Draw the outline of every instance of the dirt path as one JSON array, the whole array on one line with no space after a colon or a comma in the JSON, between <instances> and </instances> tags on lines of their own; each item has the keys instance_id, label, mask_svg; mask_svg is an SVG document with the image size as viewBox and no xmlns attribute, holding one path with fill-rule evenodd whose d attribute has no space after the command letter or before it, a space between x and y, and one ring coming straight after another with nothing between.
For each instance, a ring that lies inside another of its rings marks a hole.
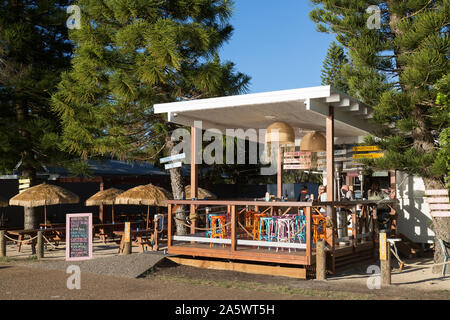
<instances>
[{"instance_id":1,"label":"dirt path","mask_svg":"<svg viewBox=\"0 0 450 320\"><path fill-rule=\"evenodd\" d=\"M62 271L33 268L11 265L1 265L0 270L0 300L19 299L57 300L84 299L92 300L96 299L105 300L113 300L117 299L132 300L138 299L159 300L221 300L225 299L236 300L252 300L281 299L285 300L312 299L312 297L297 295L249 291L183 282L177 283L156 278L150 279L133 279L91 274L81 274L81 290L68 290L66 283L69 275Z\"/></svg>"},{"instance_id":2,"label":"dirt path","mask_svg":"<svg viewBox=\"0 0 450 320\"><path fill-rule=\"evenodd\" d=\"M21 266L16 264L2 264L0 268L0 300L21 299L69 300L73 299L126 300L131 299L168 300L289 300L364 299L368 300L381 299L442 299L450 300L450 291L443 290L431 291L414 290L394 286L390 288L379 290L368 290L367 286L343 280L338 282L329 281L321 282L290 279L286 278L252 275L234 272L207 270L168 264L163 264L157 267L144 278L134 279L86 273L81 273L81 290L67 290L67 280L69 276L63 271Z\"/></svg>"}]
</instances>

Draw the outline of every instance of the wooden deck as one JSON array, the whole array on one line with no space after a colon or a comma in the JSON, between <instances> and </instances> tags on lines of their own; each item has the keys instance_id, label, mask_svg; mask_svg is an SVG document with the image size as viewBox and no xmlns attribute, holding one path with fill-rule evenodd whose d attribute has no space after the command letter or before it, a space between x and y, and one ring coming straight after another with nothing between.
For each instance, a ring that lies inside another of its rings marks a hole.
<instances>
[{"instance_id":1,"label":"wooden deck","mask_svg":"<svg viewBox=\"0 0 450 320\"><path fill-rule=\"evenodd\" d=\"M298 249L289 251L288 249L279 249L278 251L274 248L269 249L267 248L257 248L244 246L240 246L234 251L230 250L230 246L222 247L222 245L216 244L212 248L209 244L195 243L182 243L173 245L167 250L171 254L186 255L190 256L226 259L235 260L254 261L284 264L301 265L310 265L315 262L314 253L309 259L306 254L306 250L300 250Z\"/></svg>"},{"instance_id":2,"label":"wooden deck","mask_svg":"<svg viewBox=\"0 0 450 320\"><path fill-rule=\"evenodd\" d=\"M367 201L351 202L327 202L319 205L311 203L293 202L230 201L173 200L168 202L168 253L181 256L198 258L202 260L208 259L212 261L219 259L236 263L252 263L271 264L289 266L311 270L315 270L316 256L312 232L313 224L312 217L316 206L325 207L328 212L333 212L333 219L335 219L335 207L353 208L352 219L354 227L348 237L349 243L345 245L339 245L336 226L327 231L327 269L329 273L334 274L335 270L375 258L375 225L376 203ZM306 243L295 243L253 242L249 240L244 240L239 233L239 214L247 210L262 211L271 206L271 212L280 212L280 207L284 212L293 208L295 213L300 208L306 217ZM190 213L198 211L200 207L209 206L227 206L227 212L231 214L231 236L227 239L210 239L201 235L197 230L194 222L191 226L191 234L186 236L174 236L174 209L180 205L190 205ZM360 214L355 214L357 204L362 208ZM282 249L277 246L291 246L290 250L286 247Z\"/></svg>"}]
</instances>

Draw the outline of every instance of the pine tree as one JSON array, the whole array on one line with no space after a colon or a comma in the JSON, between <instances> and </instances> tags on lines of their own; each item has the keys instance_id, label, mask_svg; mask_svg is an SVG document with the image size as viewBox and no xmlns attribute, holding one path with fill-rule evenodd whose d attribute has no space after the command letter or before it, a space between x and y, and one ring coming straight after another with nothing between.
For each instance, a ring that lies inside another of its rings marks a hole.
<instances>
[{"instance_id":1,"label":"pine tree","mask_svg":"<svg viewBox=\"0 0 450 320\"><path fill-rule=\"evenodd\" d=\"M239 93L246 90L250 78L234 70L234 64L230 62L222 63L217 53L222 44L230 38L233 29L228 23L232 10L231 0L167 0L102 1L98 0L81 0L74 3L81 8L81 28L72 30L69 35L76 45L71 71L64 74L57 93L53 97L54 110L61 116L63 127L63 146L65 150L85 158L99 155L117 157L121 159L155 162L159 157L171 154L174 143L171 139L171 132L178 127L172 123L167 123L165 117L153 113L153 104ZM180 169L171 169L170 173L174 198L181 199L184 195L184 188ZM177 232L182 233L186 231L182 225L178 223ZM185 219L184 213L176 213L180 221Z\"/></svg>"},{"instance_id":2,"label":"pine tree","mask_svg":"<svg viewBox=\"0 0 450 320\"><path fill-rule=\"evenodd\" d=\"M448 107L438 106L436 83L449 73L449 53L450 40L448 30L450 15L450 2L443 0L387 0L383 1L357 0L310 0L317 6L310 12L310 16L317 24L318 30L322 32L334 33L338 42L345 47L349 55L350 63L343 68L343 73L349 84L349 93L374 107L374 120L380 129L376 134L377 138L368 138L366 142L377 144L385 153L385 158L369 162L372 166L383 169L396 169L423 177L427 189L444 188L444 176L450 174L438 155L441 149L437 143L442 131L449 127L450 121ZM448 241L450 234L450 221L443 219L433 219L433 226L436 236ZM374 20L377 11L367 12L369 7L377 4L379 11L379 29ZM435 259L439 259L440 251L435 249Z\"/></svg>"},{"instance_id":3,"label":"pine tree","mask_svg":"<svg viewBox=\"0 0 450 320\"><path fill-rule=\"evenodd\" d=\"M345 78L342 74L342 70L343 66L347 64L348 60L345 54L343 47L338 45L334 40L330 46L324 61L322 70L321 75L322 85L330 85L335 88L343 92L348 92L348 85Z\"/></svg>"},{"instance_id":4,"label":"pine tree","mask_svg":"<svg viewBox=\"0 0 450 320\"><path fill-rule=\"evenodd\" d=\"M42 169L42 165L56 164L68 159L66 154L59 150L58 143L60 131L58 118L50 110L50 97L59 81L61 72L67 69L70 65L71 44L67 42L66 7L69 1L43 0L39 1L0 1L0 173L12 173L19 163L18 170L25 177L31 179L31 184L35 183L36 170ZM25 208L24 220L24 228L35 228L38 222L33 208Z\"/></svg>"}]
</instances>

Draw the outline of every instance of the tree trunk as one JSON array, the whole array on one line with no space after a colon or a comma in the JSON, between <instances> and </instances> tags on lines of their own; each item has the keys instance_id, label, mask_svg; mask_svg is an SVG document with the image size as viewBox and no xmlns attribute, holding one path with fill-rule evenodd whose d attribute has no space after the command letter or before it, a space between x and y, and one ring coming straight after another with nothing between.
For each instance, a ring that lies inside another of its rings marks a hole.
<instances>
[{"instance_id":1,"label":"tree trunk","mask_svg":"<svg viewBox=\"0 0 450 320\"><path fill-rule=\"evenodd\" d=\"M180 200L185 198L185 193L181 168L169 169L171 182L172 192L175 200ZM185 206L180 206L174 213L175 218L176 234L179 235L184 235L188 234L188 228L186 225L187 211ZM169 135L166 140L166 148L168 152L171 156L176 155L173 151L174 143Z\"/></svg>"},{"instance_id":2,"label":"tree trunk","mask_svg":"<svg viewBox=\"0 0 450 320\"><path fill-rule=\"evenodd\" d=\"M443 263L444 259L443 253L440 245L437 239L441 239L447 242L450 242L450 218L446 217L447 218L432 218L432 223L430 227L435 234L435 239L434 248L435 246L434 255L434 263ZM445 185L442 181L424 178L424 183L427 190L440 189L445 189ZM436 266L432 268L433 273L442 273L442 266Z\"/></svg>"},{"instance_id":3,"label":"tree trunk","mask_svg":"<svg viewBox=\"0 0 450 320\"><path fill-rule=\"evenodd\" d=\"M29 150L24 150L21 152L22 166L22 177L30 179L30 187L33 186L35 180L36 174L36 169L29 165L29 160L32 156ZM24 230L36 229L38 226L38 219L36 210L32 207L24 207ZM22 122L22 123L26 120L28 112L28 108L25 102L21 101L16 103L16 116L19 123ZM20 129L18 133L23 140L25 145L29 138L29 132L25 130Z\"/></svg>"}]
</instances>

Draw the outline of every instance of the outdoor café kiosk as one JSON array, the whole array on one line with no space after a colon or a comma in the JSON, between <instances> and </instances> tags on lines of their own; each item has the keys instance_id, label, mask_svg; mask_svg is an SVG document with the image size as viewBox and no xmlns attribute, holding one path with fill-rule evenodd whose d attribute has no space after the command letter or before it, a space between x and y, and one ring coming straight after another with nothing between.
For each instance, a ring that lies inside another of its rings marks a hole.
<instances>
[{"instance_id":1,"label":"outdoor caf\u00e9 kiosk","mask_svg":"<svg viewBox=\"0 0 450 320\"><path fill-rule=\"evenodd\" d=\"M328 85L298 89L177 102L155 105L155 114L167 114L168 121L191 128L189 146L183 151L191 156L187 158L191 167L191 200L168 200L168 252L173 254L214 259L225 259L237 262L277 263L296 273L298 277L306 277L307 271L313 269L316 261L316 243L322 239L326 240L328 272L332 273L339 268L355 262L375 258L375 217L377 204L369 201L337 201L335 181L335 146L341 144L357 144L363 142L363 137L373 132L373 126L369 121L373 112L370 107ZM230 200L197 200L198 178L197 166L204 158L199 151L202 141L211 141L211 136L235 136L244 133L242 137L250 142L265 144L267 149L261 157L272 159L271 164L277 177L277 197L270 201L250 199ZM282 179L283 165L305 165L305 163L286 164L285 154L293 151L288 148L293 139L304 139L300 152L324 153L322 169L327 185L326 201L300 202L284 199L282 193ZM341 246L338 236L336 211L346 207L352 214L353 228L346 244ZM174 212L183 206L190 208L190 235L176 235L174 226L176 222ZM323 137L321 151L315 149L314 135ZM326 224L323 212L331 222ZM239 269L251 267L239 265ZM201 215L208 215L204 220ZM356 213L357 205L360 210Z\"/></svg>"}]
</instances>

